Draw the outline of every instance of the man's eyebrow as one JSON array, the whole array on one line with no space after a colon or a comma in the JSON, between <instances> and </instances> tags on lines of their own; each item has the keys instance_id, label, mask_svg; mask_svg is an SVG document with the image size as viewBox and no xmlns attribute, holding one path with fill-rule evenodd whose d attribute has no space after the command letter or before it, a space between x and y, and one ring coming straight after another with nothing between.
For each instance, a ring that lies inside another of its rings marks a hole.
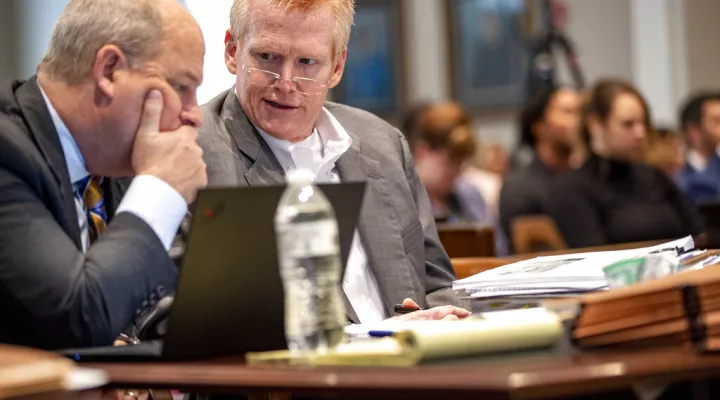
<instances>
[{"instance_id":1,"label":"man's eyebrow","mask_svg":"<svg viewBox=\"0 0 720 400\"><path fill-rule=\"evenodd\" d=\"M183 73L183 77L184 77L190 80L194 83L196 84L200 84L202 80L201 78L192 72L188 71L187 71Z\"/></svg>"}]
</instances>

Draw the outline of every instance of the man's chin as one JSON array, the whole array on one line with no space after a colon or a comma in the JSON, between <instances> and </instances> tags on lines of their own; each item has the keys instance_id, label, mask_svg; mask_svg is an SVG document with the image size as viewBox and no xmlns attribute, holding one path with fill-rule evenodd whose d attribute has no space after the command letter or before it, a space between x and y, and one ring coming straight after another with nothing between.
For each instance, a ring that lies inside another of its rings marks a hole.
<instances>
[{"instance_id":1,"label":"man's chin","mask_svg":"<svg viewBox=\"0 0 720 400\"><path fill-rule=\"evenodd\" d=\"M295 129L288 128L284 126L270 125L266 125L264 126L260 125L259 128L265 133L277 139L290 141L292 139L298 136L300 132Z\"/></svg>"}]
</instances>

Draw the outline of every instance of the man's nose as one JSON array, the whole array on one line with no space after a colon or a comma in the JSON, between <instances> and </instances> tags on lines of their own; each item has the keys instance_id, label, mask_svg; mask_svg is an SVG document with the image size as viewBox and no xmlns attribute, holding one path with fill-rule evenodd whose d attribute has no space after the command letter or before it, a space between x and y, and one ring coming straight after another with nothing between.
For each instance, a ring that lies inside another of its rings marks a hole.
<instances>
[{"instance_id":1,"label":"man's nose","mask_svg":"<svg viewBox=\"0 0 720 400\"><path fill-rule=\"evenodd\" d=\"M183 124L192 126L196 128L200 127L202 123L202 113L197 105L190 109L183 111L181 115L181 119Z\"/></svg>"},{"instance_id":2,"label":"man's nose","mask_svg":"<svg viewBox=\"0 0 720 400\"><path fill-rule=\"evenodd\" d=\"M283 93L290 93L296 90L296 83L289 79L282 78L277 80L275 87L280 91Z\"/></svg>"}]
</instances>

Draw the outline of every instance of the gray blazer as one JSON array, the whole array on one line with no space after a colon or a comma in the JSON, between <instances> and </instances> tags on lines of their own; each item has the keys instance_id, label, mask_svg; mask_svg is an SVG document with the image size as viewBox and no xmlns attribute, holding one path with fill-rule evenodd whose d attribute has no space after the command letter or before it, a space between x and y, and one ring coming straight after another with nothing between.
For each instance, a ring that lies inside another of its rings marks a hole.
<instances>
[{"instance_id":1,"label":"gray blazer","mask_svg":"<svg viewBox=\"0 0 720 400\"><path fill-rule=\"evenodd\" d=\"M367 112L334 103L327 103L326 107L344 127L353 140L351 148L338 160L336 165L343 181L364 181L368 184L358 226L359 235L368 254L369 266L376 277L387 313L392 316L394 306L406 298L412 298L425 308L458 303L451 287L455 275L448 256L439 241L427 194L415 171L407 142L401 133L383 120ZM197 139L204 151L210 186L258 186L284 184L284 171L272 152L244 113L233 90L227 90L202 107L203 122ZM346 301L349 319L357 321L355 313Z\"/></svg>"}]
</instances>

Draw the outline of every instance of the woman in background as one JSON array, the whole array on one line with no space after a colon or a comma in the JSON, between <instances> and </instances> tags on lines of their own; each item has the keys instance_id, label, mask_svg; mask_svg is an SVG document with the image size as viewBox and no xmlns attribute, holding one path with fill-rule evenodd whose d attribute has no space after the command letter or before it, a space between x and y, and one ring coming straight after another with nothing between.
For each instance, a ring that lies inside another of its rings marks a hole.
<instances>
[{"instance_id":1,"label":"woman in background","mask_svg":"<svg viewBox=\"0 0 720 400\"><path fill-rule=\"evenodd\" d=\"M651 119L646 102L636 89L623 81L607 80L598 83L591 89L582 110L582 134L587 143L590 154L583 166L560 177L551 190L548 208L558 225L568 245L573 248L642 241L676 238L701 232L700 222L692 208L670 179L660 171L641 163Z\"/></svg>"},{"instance_id":2,"label":"woman in background","mask_svg":"<svg viewBox=\"0 0 720 400\"><path fill-rule=\"evenodd\" d=\"M467 162L471 161L477 150L477 143L470 123L470 119L461 106L456 103L444 103L421 108L420 115L415 115L416 124L405 124L406 134L415 163L415 167L420 178L428 193L433 213L437 222L458 222L488 224L495 226L496 254L501 255L507 254L506 244L503 235L497 230L497 221L478 189L460 175Z\"/></svg>"}]
</instances>

